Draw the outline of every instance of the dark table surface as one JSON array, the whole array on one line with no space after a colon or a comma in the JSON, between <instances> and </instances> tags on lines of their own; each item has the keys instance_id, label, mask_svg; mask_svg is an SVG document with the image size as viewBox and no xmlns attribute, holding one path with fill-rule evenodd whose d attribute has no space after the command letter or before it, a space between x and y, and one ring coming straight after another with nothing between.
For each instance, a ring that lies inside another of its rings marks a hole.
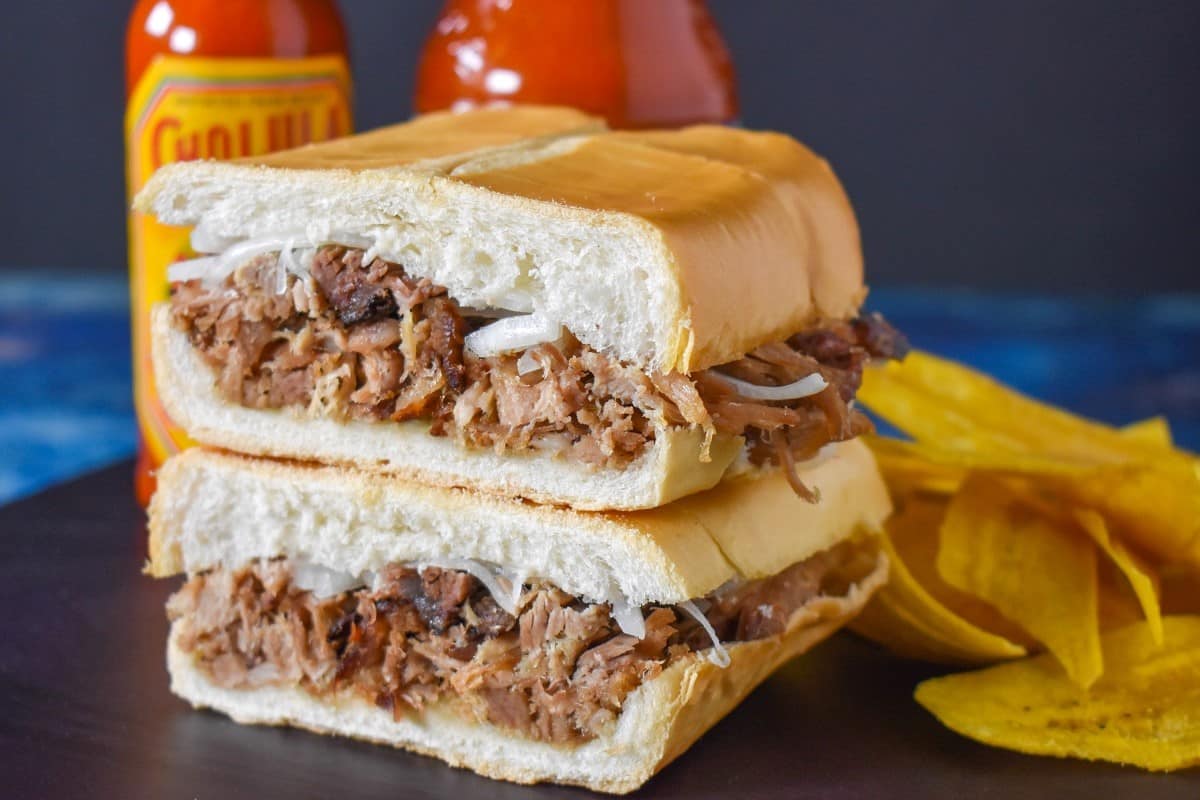
<instances>
[{"instance_id":1,"label":"dark table surface","mask_svg":"<svg viewBox=\"0 0 1200 800\"><path fill-rule=\"evenodd\" d=\"M588 795L579 790L494 783L436 761L380 747L289 730L240 727L211 712L194 712L168 692L163 656L167 624L162 605L177 581L154 581L139 574L146 547L142 513L131 500L127 462L0 508L0 638L0 798L246 798L253 797L524 798ZM910 699L913 686L936 669L896 659L845 633L785 667L638 795L647 797L868 798L915 797L1143 799L1200 797L1200 771L1155 776L1107 765L1037 758L986 748L946 731Z\"/></svg>"}]
</instances>

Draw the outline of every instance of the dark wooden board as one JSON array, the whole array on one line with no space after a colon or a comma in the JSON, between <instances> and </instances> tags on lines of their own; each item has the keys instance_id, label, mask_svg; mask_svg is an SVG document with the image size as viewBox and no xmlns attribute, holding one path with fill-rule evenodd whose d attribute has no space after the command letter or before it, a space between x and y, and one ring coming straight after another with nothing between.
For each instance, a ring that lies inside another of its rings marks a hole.
<instances>
[{"instance_id":1,"label":"dark wooden board","mask_svg":"<svg viewBox=\"0 0 1200 800\"><path fill-rule=\"evenodd\" d=\"M421 798L524 798L586 796L586 792L556 787L529 788L489 781L429 759L379 747L291 730L240 727L213 713L192 711L168 692L164 660L166 624L162 603L177 582L151 580L139 574L145 551L143 515L131 499L129 464L122 464L0 509L0 796L18 798L212 798L222 800L256 797ZM983 747L944 730L911 700L911 688L934 669L900 661L846 633L786 666L674 764L647 785L638 796L699 800L710 797L915 798L1084 798L1088 800L1200 798L1200 771L1156 776L1113 766L1031 757Z\"/></svg>"}]
</instances>

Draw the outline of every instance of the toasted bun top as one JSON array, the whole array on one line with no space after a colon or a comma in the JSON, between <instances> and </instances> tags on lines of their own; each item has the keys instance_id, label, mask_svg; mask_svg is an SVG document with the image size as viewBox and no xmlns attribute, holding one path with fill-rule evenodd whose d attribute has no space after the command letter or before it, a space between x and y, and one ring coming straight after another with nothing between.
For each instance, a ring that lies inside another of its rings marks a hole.
<instances>
[{"instance_id":1,"label":"toasted bun top","mask_svg":"<svg viewBox=\"0 0 1200 800\"><path fill-rule=\"evenodd\" d=\"M134 205L169 224L198 225L221 237L240 238L302 232L316 243L339 231L372 238L380 255L444 286L465 306L523 306L562 324L590 346L647 368L688 372L733 360L759 345L784 338L821 318L843 318L855 314L865 295L858 227L846 196L828 164L787 135L703 125L678 131L610 132L598 120L567 108L523 106L419 117L410 122L335 141L239 162L189 162L168 165L153 175Z\"/></svg>"},{"instance_id":2,"label":"toasted bun top","mask_svg":"<svg viewBox=\"0 0 1200 800\"><path fill-rule=\"evenodd\" d=\"M409 122L392 125L335 140L268 154L239 159L232 163L267 166L278 169L313 170L344 169L356 171L393 168L425 161L438 160L437 169L444 171L479 152L547 137L599 132L604 129L604 120L570 108L547 106L523 106L517 109L487 109L465 113L438 112L415 117Z\"/></svg>"},{"instance_id":3,"label":"toasted bun top","mask_svg":"<svg viewBox=\"0 0 1200 800\"><path fill-rule=\"evenodd\" d=\"M706 594L731 579L767 577L862 530L876 530L890 511L888 496L869 450L854 440L833 447L826 458L800 469L801 479L822 492L822 502L813 505L798 499L778 470L729 481L708 492L648 511L621 513L584 512L512 501L470 491L431 487L348 469L271 461L194 448L170 459L159 472L157 490L150 507L150 573L160 576L242 565L253 559L287 556L357 576L394 562L445 563L451 559L474 559L554 583L570 593L595 601L624 599L634 604L679 602Z\"/></svg>"}]
</instances>

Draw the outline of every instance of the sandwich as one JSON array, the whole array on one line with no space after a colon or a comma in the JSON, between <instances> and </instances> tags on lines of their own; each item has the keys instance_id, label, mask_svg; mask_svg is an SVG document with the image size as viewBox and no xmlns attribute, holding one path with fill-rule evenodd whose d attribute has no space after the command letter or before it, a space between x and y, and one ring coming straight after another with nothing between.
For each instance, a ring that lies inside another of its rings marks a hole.
<instances>
[{"instance_id":1,"label":"sandwich","mask_svg":"<svg viewBox=\"0 0 1200 800\"><path fill-rule=\"evenodd\" d=\"M798 477L823 496L816 505L797 496L781 470L751 472L664 507L634 512L590 512L528 503L469 490L416 484L397 476L345 466L269 460L197 447L175 456L164 465L150 509L150 574L162 577L184 574L187 580L167 603L171 624L168 658L172 690L194 706L215 709L242 723L293 726L410 749L492 777L525 783L549 781L617 793L631 792L682 752L784 661L808 649L853 617L885 579L888 565L873 536L890 510L887 493L866 445L852 440L827 447L821 458L797 466Z\"/></svg>"},{"instance_id":2,"label":"sandwich","mask_svg":"<svg viewBox=\"0 0 1200 800\"><path fill-rule=\"evenodd\" d=\"M151 178L135 203L167 224L192 225L192 255L170 268L171 298L154 310L152 345L157 389L169 414L199 444L164 463L149 511L151 575L185 577L169 604L168 666L176 695L246 723L289 725L406 748L497 778L631 792L681 753L784 661L808 649L855 616L886 578L888 565L875 536L890 510L887 491L860 434L871 426L853 404L865 362L902 354L905 342L881 317L859 314L865 293L856 222L828 165L788 136L703 126L672 132L613 132L580 111L546 107L516 107L429 116L354 137L240 162L169 164Z\"/></svg>"},{"instance_id":3,"label":"sandwich","mask_svg":"<svg viewBox=\"0 0 1200 800\"><path fill-rule=\"evenodd\" d=\"M752 472L781 472L797 495L815 503L820 494L800 476L832 446L871 429L853 400L865 362L902 354L905 342L880 316L859 314L865 292L857 223L841 186L826 162L786 135L710 126L671 131L615 132L581 112L545 106L430 115L362 135L241 161L177 163L158 170L134 203L166 224L193 226L193 255L171 267L172 298L153 311L153 362L158 389L168 415L201 444L250 454L343 465L445 487L464 487L586 510L653 508Z\"/></svg>"}]
</instances>

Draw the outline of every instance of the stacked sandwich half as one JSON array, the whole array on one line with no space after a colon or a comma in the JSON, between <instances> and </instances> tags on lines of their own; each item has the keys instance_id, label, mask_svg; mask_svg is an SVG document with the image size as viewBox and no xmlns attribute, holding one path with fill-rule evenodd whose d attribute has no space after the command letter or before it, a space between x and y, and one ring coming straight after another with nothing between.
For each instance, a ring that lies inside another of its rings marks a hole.
<instances>
[{"instance_id":1,"label":"stacked sandwich half","mask_svg":"<svg viewBox=\"0 0 1200 800\"><path fill-rule=\"evenodd\" d=\"M866 360L893 356L903 343L881 318L858 315L864 293L857 228L843 191L825 163L789 137L712 126L669 132L610 132L589 116L565 109L521 107L425 117L358 136L242 162L176 164L158 171L136 202L166 224L193 226L195 257L171 267L171 300L154 311L154 366L163 405L200 445L172 458L162 469L150 512L151 574L187 576L169 604L171 689L190 702L250 723L287 724L405 747L500 779L572 783L619 793L634 789L685 749L781 663L846 623L887 576L872 535L890 508L870 453L853 437L870 427L852 402Z\"/></svg>"}]
</instances>

